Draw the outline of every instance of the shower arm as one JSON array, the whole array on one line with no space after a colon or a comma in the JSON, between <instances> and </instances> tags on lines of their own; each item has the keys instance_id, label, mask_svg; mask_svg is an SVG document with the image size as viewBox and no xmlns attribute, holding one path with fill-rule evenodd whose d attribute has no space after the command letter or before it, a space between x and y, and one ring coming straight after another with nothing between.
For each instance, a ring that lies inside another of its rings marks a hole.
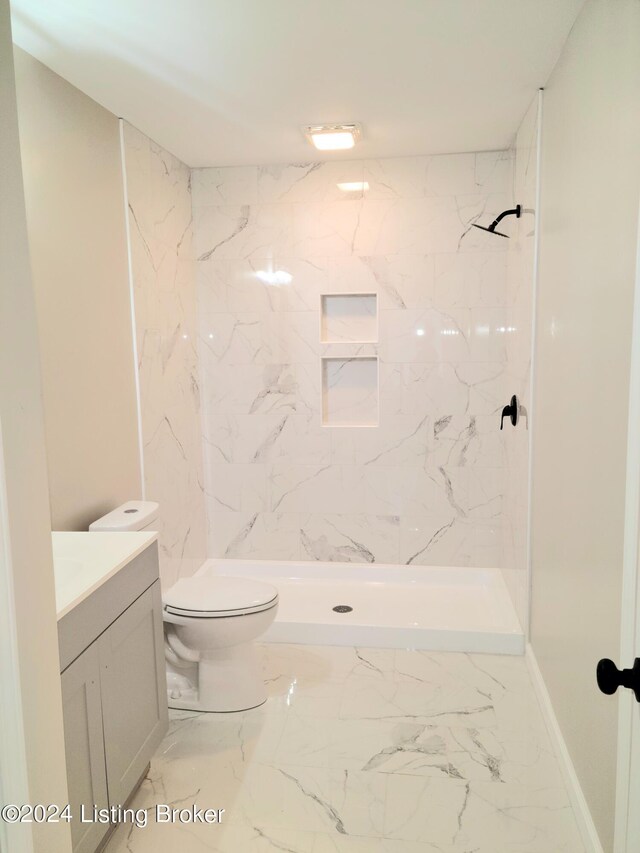
<instances>
[{"instance_id":1,"label":"shower arm","mask_svg":"<svg viewBox=\"0 0 640 853\"><path fill-rule=\"evenodd\" d=\"M510 215L516 215L517 218L520 218L522 210L521 205L517 205L514 209L507 210L498 215L496 219L490 225L487 230L493 231L501 221L504 218Z\"/></svg>"}]
</instances>

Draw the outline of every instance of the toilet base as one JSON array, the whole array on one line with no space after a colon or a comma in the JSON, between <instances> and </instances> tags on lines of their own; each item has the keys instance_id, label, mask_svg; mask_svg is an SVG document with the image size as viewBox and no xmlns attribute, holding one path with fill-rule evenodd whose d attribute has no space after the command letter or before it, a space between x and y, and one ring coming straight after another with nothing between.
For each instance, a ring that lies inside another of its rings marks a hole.
<instances>
[{"instance_id":1,"label":"toilet base","mask_svg":"<svg viewBox=\"0 0 640 853\"><path fill-rule=\"evenodd\" d=\"M178 671L168 665L168 706L173 709L215 713L228 713L244 711L258 707L266 702L267 695L256 650L251 642L235 646L202 652L199 662Z\"/></svg>"}]
</instances>

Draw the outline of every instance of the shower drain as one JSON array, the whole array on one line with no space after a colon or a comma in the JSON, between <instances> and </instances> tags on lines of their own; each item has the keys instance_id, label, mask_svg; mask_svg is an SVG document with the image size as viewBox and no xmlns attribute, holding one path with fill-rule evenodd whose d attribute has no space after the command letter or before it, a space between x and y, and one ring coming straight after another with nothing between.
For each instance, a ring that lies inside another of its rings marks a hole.
<instances>
[{"instance_id":1,"label":"shower drain","mask_svg":"<svg viewBox=\"0 0 640 853\"><path fill-rule=\"evenodd\" d=\"M341 613L345 613L350 612L354 609L350 606L348 605L338 605L332 608L334 612Z\"/></svg>"}]
</instances>

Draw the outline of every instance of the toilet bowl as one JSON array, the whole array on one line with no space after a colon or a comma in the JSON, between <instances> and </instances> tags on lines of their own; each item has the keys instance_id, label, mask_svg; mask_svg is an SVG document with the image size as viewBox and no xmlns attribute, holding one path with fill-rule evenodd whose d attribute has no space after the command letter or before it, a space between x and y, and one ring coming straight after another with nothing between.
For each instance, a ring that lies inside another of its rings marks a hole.
<instances>
[{"instance_id":1,"label":"toilet bowl","mask_svg":"<svg viewBox=\"0 0 640 853\"><path fill-rule=\"evenodd\" d=\"M168 704L171 708L213 712L233 712L257 707L266 701L266 691L253 641L267 630L276 617L279 591L271 585L249 579L206 574L180 580L163 594L163 613L167 675ZM90 524L90 531L136 531L152 529L156 526L160 507L156 502L130 501Z\"/></svg>"},{"instance_id":2,"label":"toilet bowl","mask_svg":"<svg viewBox=\"0 0 640 853\"><path fill-rule=\"evenodd\" d=\"M213 712L229 712L247 710L263 704L267 697L254 642L271 625L278 611L278 590L271 585L249 579L206 574L180 580L163 595L163 611L167 668L168 703L171 708Z\"/></svg>"}]
</instances>

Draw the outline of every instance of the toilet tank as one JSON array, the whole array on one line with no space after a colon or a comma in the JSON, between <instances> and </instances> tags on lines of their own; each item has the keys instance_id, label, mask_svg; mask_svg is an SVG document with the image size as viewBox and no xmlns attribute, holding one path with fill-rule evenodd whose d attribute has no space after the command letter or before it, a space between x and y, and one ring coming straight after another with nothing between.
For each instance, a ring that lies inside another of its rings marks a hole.
<instances>
[{"instance_id":1,"label":"toilet tank","mask_svg":"<svg viewBox=\"0 0 640 853\"><path fill-rule=\"evenodd\" d=\"M154 528L159 515L159 504L151 501L128 501L90 524L89 530L101 532L138 531Z\"/></svg>"}]
</instances>

